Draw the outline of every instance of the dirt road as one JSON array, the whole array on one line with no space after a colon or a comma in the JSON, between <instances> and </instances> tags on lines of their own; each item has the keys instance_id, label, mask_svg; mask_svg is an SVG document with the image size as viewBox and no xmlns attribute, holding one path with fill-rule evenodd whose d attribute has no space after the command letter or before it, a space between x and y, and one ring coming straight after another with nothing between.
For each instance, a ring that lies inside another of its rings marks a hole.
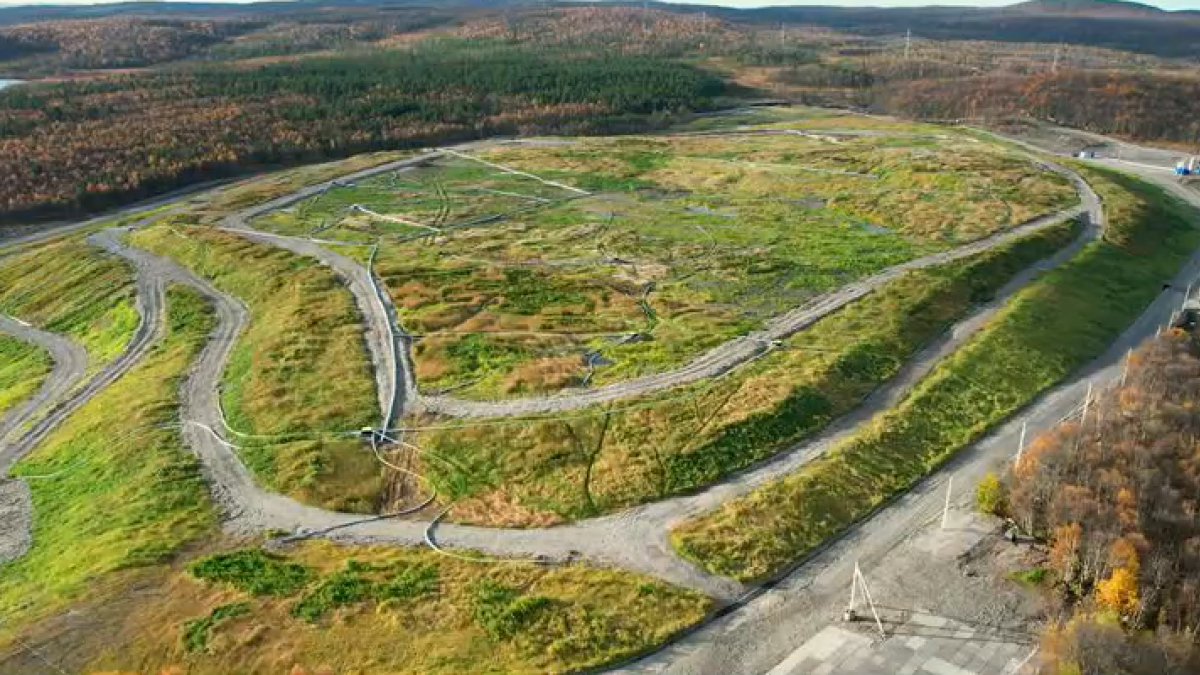
<instances>
[{"instance_id":1,"label":"dirt road","mask_svg":"<svg viewBox=\"0 0 1200 675\"><path fill-rule=\"evenodd\" d=\"M695 674L768 672L807 640L840 617L856 561L872 583L872 593L879 603L897 605L897 598L911 597L922 588L929 596L926 602L940 602L953 608L956 598L925 577L933 571L906 564L909 542L938 528L948 480L952 477L955 486L974 486L984 474L1014 457L1023 423L1031 434L1050 428L1077 409L1089 385L1105 387L1120 377L1120 362L1127 350L1153 335L1182 303L1183 289L1200 278L1200 251L1196 251L1176 276L1172 288L1163 292L1101 357L1069 381L1046 393L1025 410L958 455L934 475L887 508L851 530L775 586L738 609L663 650L618 672ZM1181 188L1168 174L1151 172L1145 175L1200 209L1200 193ZM952 505L961 512L971 508L972 490L958 487ZM964 616L971 608L959 607Z\"/></svg>"},{"instance_id":2,"label":"dirt road","mask_svg":"<svg viewBox=\"0 0 1200 675\"><path fill-rule=\"evenodd\" d=\"M86 374L88 363L88 355L80 345L60 335L41 330L24 322L0 314L0 331L17 339L37 346L49 353L53 364L52 369L35 394L0 416L0 445L10 433L24 424L40 409L63 396L75 386Z\"/></svg>"}]
</instances>

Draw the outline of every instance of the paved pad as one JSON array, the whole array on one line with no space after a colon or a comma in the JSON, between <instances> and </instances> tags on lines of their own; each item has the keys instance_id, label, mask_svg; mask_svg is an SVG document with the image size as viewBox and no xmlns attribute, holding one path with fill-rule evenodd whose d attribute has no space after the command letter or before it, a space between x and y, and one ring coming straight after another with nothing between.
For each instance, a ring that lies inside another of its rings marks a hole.
<instances>
[{"instance_id":1,"label":"paved pad","mask_svg":"<svg viewBox=\"0 0 1200 675\"><path fill-rule=\"evenodd\" d=\"M1016 675L1029 660L1034 648L1028 636L985 627L972 626L955 620L923 613L904 613L884 618L887 638L881 637L872 619L860 619L856 624L830 625L806 642L768 673L775 675Z\"/></svg>"}]
</instances>

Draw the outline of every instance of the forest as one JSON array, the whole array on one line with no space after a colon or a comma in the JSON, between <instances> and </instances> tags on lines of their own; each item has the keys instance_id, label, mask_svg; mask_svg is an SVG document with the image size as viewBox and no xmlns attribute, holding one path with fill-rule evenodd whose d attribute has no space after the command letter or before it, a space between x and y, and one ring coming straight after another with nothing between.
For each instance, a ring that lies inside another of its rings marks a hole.
<instances>
[{"instance_id":1,"label":"forest","mask_svg":"<svg viewBox=\"0 0 1200 675\"><path fill-rule=\"evenodd\" d=\"M887 84L874 93L874 106L898 114L926 119L969 119L1026 116L1052 121L1073 128L1140 139L1192 142L1196 140L1200 124L1195 119L1196 101L1200 100L1200 80L1194 76L1170 75L1159 73L1123 73L1104 71L1068 71L1025 76L1004 76L934 79Z\"/></svg>"},{"instance_id":2,"label":"forest","mask_svg":"<svg viewBox=\"0 0 1200 675\"><path fill-rule=\"evenodd\" d=\"M117 205L192 184L274 167L322 160L370 150L418 147L497 135L554 132L584 134L650 130L732 98L775 98L939 121L992 121L1012 117L1032 117L1140 141L1191 142L1200 130L1189 119L1200 90L1192 62L1090 45L912 39L882 33L874 11L861 13L861 25L843 27L821 11L728 13L662 6L542 6L465 2L428 7L405 4L385 10L368 2L327 7L311 2L286 13L273 3L242 10L210 5L186 13L167 2L141 14L88 19L62 8L63 19L29 22L27 12L0 9L0 76L49 79L0 93L0 222L14 223L65 217ZM1166 16L1139 16L1136 27L1112 18L1106 26L1117 32L1165 24ZM1200 18L1186 17L1175 29L1200 37ZM812 23L763 23L767 16ZM27 22L2 26L8 16L24 17ZM954 17L927 9L947 22Z\"/></svg>"},{"instance_id":3,"label":"forest","mask_svg":"<svg viewBox=\"0 0 1200 675\"><path fill-rule=\"evenodd\" d=\"M1200 665L1200 525L1200 467L1197 438L1200 433L1200 337L1177 328L1149 342L1129 356L1124 383L1095 397L1084 416L1064 423L1034 440L1006 478L1006 494L997 506L1014 520L1019 528L1049 543L1048 561L1044 569L1052 587L1052 625L1043 643L1048 672L1117 675L1154 675L1196 673Z\"/></svg>"},{"instance_id":4,"label":"forest","mask_svg":"<svg viewBox=\"0 0 1200 675\"><path fill-rule=\"evenodd\" d=\"M0 210L9 219L59 216L139 198L197 181L232 175L252 168L315 161L373 150L431 145L497 135L550 132L593 133L648 128L678 113L706 108L725 89L720 79L687 65L655 59L544 53L485 41L469 43L450 39L423 43L421 48L289 61L244 68L205 66L34 87L16 87L0 94Z\"/></svg>"}]
</instances>

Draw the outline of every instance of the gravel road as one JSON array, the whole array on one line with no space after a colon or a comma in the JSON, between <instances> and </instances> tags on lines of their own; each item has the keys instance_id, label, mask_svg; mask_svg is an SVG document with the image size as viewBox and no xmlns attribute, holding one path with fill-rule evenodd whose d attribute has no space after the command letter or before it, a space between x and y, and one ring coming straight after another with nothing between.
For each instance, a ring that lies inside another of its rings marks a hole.
<instances>
[{"instance_id":1,"label":"gravel road","mask_svg":"<svg viewBox=\"0 0 1200 675\"><path fill-rule=\"evenodd\" d=\"M874 395L854 413L817 438L759 466L694 495L661 501L611 516L555 528L512 530L441 524L434 530L425 522L360 517L310 507L262 489L236 455L235 446L220 435L223 426L216 393L229 351L247 317L237 302L176 267L169 272L171 277L192 284L216 304L221 323L185 385L182 412L186 439L201 460L218 501L227 517L226 528L237 533L253 533L275 529L360 542L387 542L420 545L431 537L441 546L473 550L484 554L525 558L541 555L556 560L580 556L648 573L702 591L723 600L731 600L746 591L739 583L707 574L675 555L667 541L667 532L673 524L792 471L824 451L869 418L890 406L939 360L954 351L1002 305L1004 299L1045 268L1068 257L1099 231L1093 224L1067 250L1021 274L994 302L977 310L972 317L921 353L900 375ZM1100 222L1099 200L1081 181L1083 207L1024 226L1019 233L1006 233L945 254L948 261L978 252L1085 211L1096 224ZM238 231L244 236L263 236L305 255L322 256L293 238ZM173 263L157 257L151 266L142 259L138 266L160 269ZM845 303L870 291L854 290ZM815 309L808 308L805 315L789 321L802 321ZM365 285L361 284L357 295L366 295ZM908 270L893 270L893 277Z\"/></svg>"},{"instance_id":2,"label":"gravel road","mask_svg":"<svg viewBox=\"0 0 1200 675\"><path fill-rule=\"evenodd\" d=\"M86 351L75 343L61 336L41 330L9 317L0 315L0 332L45 349L52 358L53 368L35 394L0 417L0 524L0 564L23 555L31 542L32 506L29 489L22 481L6 479L7 467L11 464L10 451L4 443L4 439L27 422L40 410L65 396L86 374L88 359Z\"/></svg>"},{"instance_id":3,"label":"gravel road","mask_svg":"<svg viewBox=\"0 0 1200 675\"><path fill-rule=\"evenodd\" d=\"M1163 292L1104 354L1069 381L1049 391L1017 415L968 448L902 498L854 528L767 591L760 594L741 607L662 650L616 672L693 674L738 673L766 673L817 632L839 619L856 561L871 581L873 595L882 605L913 594L915 589L925 589L928 601L952 607L963 602L947 586L928 583L927 575L940 573L936 570L912 565L909 543L937 528L948 481L952 478L956 487L952 506L961 512L971 509L972 486L989 471L1013 459L1024 423L1032 435L1050 428L1077 409L1089 385L1103 388L1119 378L1123 354L1157 332L1184 300L1182 289L1200 278L1200 251L1196 251L1175 277L1171 288ZM1200 193L1185 189L1164 171L1138 171L1200 209ZM973 608L960 606L961 615L968 615Z\"/></svg>"},{"instance_id":4,"label":"gravel road","mask_svg":"<svg viewBox=\"0 0 1200 675\"><path fill-rule=\"evenodd\" d=\"M60 335L41 330L26 323L0 314L0 331L17 339L37 346L49 353L53 364L52 370L34 395L0 416L0 444L11 433L26 422L40 409L63 396L77 384L86 373L89 361L86 351L78 344Z\"/></svg>"},{"instance_id":5,"label":"gravel road","mask_svg":"<svg viewBox=\"0 0 1200 675\"><path fill-rule=\"evenodd\" d=\"M1089 218L1089 227L1068 249L1022 273L1005 288L993 303L981 308L913 360L900 375L869 398L863 406L814 439L701 492L562 527L522 530L505 530L443 524L433 530L429 523L363 517L313 508L262 489L237 456L234 446L220 435L223 427L217 392L232 347L248 319L244 306L169 260L120 245L115 230L94 235L92 241L132 261L137 268L145 341L161 330L162 290L168 281L189 284L215 304L219 324L183 385L181 410L185 440L199 458L230 531L247 533L278 529L344 540L420 544L432 537L442 546L467 549L493 555L563 559L577 555L649 573L729 602L747 590L733 581L709 575L677 557L667 542L667 532L674 523L713 508L768 481L787 474L824 451L864 421L893 404L934 365L968 339L1005 300L1039 272L1068 258L1080 246L1094 238L1102 221L1098 198L1075 176L1083 203L1078 209L1030 223L1020 228L941 255L935 260L914 261L901 269L888 270L894 277L911 269L960 259L1084 212ZM225 222L239 234L321 259L353 283L356 297L366 316L380 313L379 304L366 297L375 288L368 272L356 263L303 240L247 230L242 219ZM777 335L812 323L814 313L831 311L870 291L869 279L817 306L806 306L771 322L764 335ZM904 504L920 499L926 484L842 541L853 541L874 523L903 517ZM373 356L386 365L387 345L381 331L370 329ZM1070 393L1049 395L1042 400L1074 406ZM1138 324L1153 333L1154 318ZM755 617L744 609L733 616ZM885 551L891 540L879 542Z\"/></svg>"}]
</instances>

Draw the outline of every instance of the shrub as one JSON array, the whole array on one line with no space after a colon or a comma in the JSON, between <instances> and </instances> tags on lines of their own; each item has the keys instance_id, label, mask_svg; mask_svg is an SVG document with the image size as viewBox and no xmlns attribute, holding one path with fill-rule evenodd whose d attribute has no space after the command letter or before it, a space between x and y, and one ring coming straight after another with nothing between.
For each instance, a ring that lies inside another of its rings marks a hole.
<instances>
[{"instance_id":1,"label":"shrub","mask_svg":"<svg viewBox=\"0 0 1200 675\"><path fill-rule=\"evenodd\" d=\"M978 484L976 490L976 505L978 510L983 513L999 516L1004 515L1006 508L1006 496L1004 486L996 474L989 471Z\"/></svg>"},{"instance_id":2,"label":"shrub","mask_svg":"<svg viewBox=\"0 0 1200 675\"><path fill-rule=\"evenodd\" d=\"M518 590L503 585L489 579L483 579L474 585L471 602L473 617L476 623L495 640L508 640L524 630L552 601L548 598L537 596L522 596Z\"/></svg>"},{"instance_id":3,"label":"shrub","mask_svg":"<svg viewBox=\"0 0 1200 675\"><path fill-rule=\"evenodd\" d=\"M207 557L190 566L189 571L196 578L207 581L225 583L256 596L284 596L291 595L305 586L311 578L311 571L301 564L288 562L258 549L244 549Z\"/></svg>"},{"instance_id":4,"label":"shrub","mask_svg":"<svg viewBox=\"0 0 1200 675\"><path fill-rule=\"evenodd\" d=\"M365 566L353 560L348 560L345 569L332 575L323 581L314 589L305 595L292 609L292 615L310 622L315 622L331 609L368 600L373 596L374 586L373 582L364 576Z\"/></svg>"},{"instance_id":5,"label":"shrub","mask_svg":"<svg viewBox=\"0 0 1200 675\"><path fill-rule=\"evenodd\" d=\"M207 648L212 629L225 620L244 615L249 612L249 603L241 602L215 607L208 616L187 621L184 626L182 637L183 644L185 651L191 653L203 651Z\"/></svg>"}]
</instances>

